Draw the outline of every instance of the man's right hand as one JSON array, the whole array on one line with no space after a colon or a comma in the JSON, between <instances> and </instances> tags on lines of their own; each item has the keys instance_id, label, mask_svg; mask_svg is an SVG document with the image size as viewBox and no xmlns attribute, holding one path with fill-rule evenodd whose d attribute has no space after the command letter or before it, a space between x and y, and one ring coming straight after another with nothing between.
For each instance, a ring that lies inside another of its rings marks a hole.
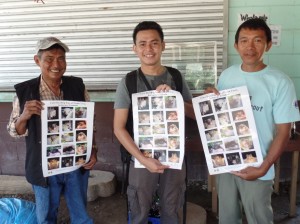
<instances>
[{"instance_id":1,"label":"man's right hand","mask_svg":"<svg viewBox=\"0 0 300 224\"><path fill-rule=\"evenodd\" d=\"M25 106L24 104L24 109L20 117L21 119L28 120L30 119L33 114L41 116L41 110L43 109L43 105L44 105L41 101L33 100L29 101L26 101Z\"/></svg>"},{"instance_id":2,"label":"man's right hand","mask_svg":"<svg viewBox=\"0 0 300 224\"><path fill-rule=\"evenodd\" d=\"M169 166L161 164L157 159L151 158L145 158L144 162L143 160L143 165L152 173L164 173L164 170L169 168Z\"/></svg>"},{"instance_id":3,"label":"man's right hand","mask_svg":"<svg viewBox=\"0 0 300 224\"><path fill-rule=\"evenodd\" d=\"M27 128L27 122L32 116L33 115L41 115L41 110L43 109L43 105L44 105L41 101L33 100L29 101L26 101L23 112L17 120L15 124L16 132L20 135L24 134L26 132Z\"/></svg>"},{"instance_id":4,"label":"man's right hand","mask_svg":"<svg viewBox=\"0 0 300 224\"><path fill-rule=\"evenodd\" d=\"M204 94L213 93L217 95L220 95L219 91L214 87L209 87L204 90Z\"/></svg>"}]
</instances>

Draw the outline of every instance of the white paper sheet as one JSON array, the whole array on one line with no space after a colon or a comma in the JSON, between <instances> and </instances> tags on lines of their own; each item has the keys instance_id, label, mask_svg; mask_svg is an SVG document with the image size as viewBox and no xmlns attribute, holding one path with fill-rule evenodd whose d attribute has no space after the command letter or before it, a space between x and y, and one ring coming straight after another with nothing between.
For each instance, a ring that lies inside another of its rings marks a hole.
<instances>
[{"instance_id":1,"label":"white paper sheet","mask_svg":"<svg viewBox=\"0 0 300 224\"><path fill-rule=\"evenodd\" d=\"M44 177L69 172L77 169L89 161L91 153L92 146L94 114L94 102L63 101L42 101L45 105L41 115L42 121L42 165Z\"/></svg>"},{"instance_id":2,"label":"white paper sheet","mask_svg":"<svg viewBox=\"0 0 300 224\"><path fill-rule=\"evenodd\" d=\"M163 165L168 165L173 169L181 169L184 156L185 127L184 105L183 99L180 93L176 91L172 91L160 93L153 91L147 91L134 94L132 96L133 119L134 123L134 139L136 144L145 155L159 160ZM145 167L139 163L137 159L135 159L135 167L140 168Z\"/></svg>"},{"instance_id":3,"label":"white paper sheet","mask_svg":"<svg viewBox=\"0 0 300 224\"><path fill-rule=\"evenodd\" d=\"M208 94L193 98L193 105L197 121L199 131L205 155L208 168L210 175L223 173L240 170L248 166L259 166L263 160L261 152L251 105L249 94L246 86L220 91L220 95Z\"/></svg>"}]
</instances>

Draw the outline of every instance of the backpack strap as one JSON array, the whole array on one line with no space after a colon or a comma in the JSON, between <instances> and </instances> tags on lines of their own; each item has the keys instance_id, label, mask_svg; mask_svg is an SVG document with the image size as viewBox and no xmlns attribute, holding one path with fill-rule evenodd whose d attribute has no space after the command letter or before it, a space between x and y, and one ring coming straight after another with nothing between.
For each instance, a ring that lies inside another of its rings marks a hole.
<instances>
[{"instance_id":1,"label":"backpack strap","mask_svg":"<svg viewBox=\"0 0 300 224\"><path fill-rule=\"evenodd\" d=\"M130 98L132 97L132 94L137 92L137 78L138 74L141 75L142 79L145 83L146 87L147 85L148 90L151 90L151 87L149 87L149 84L145 77L140 68L137 70L132 71L129 73L127 73L125 82L127 87ZM182 76L179 70L176 69L172 67L166 66L165 66L167 69L170 75L171 75L176 87L176 90L181 93L183 89Z\"/></svg>"},{"instance_id":2,"label":"backpack strap","mask_svg":"<svg viewBox=\"0 0 300 224\"><path fill-rule=\"evenodd\" d=\"M130 97L130 98L132 102L132 94L136 93L137 91L137 70L133 70L135 71L132 71L128 73L127 74L125 79L125 83L128 90L128 93Z\"/></svg>"},{"instance_id":3,"label":"backpack strap","mask_svg":"<svg viewBox=\"0 0 300 224\"><path fill-rule=\"evenodd\" d=\"M130 98L132 98L132 94L137 92L137 78L138 74L140 74L148 89L151 90L151 86L150 88L148 82L145 78L145 77L140 68L137 70L132 71L128 73L127 73L125 82L127 87ZM170 74L171 75L176 87L176 90L181 93L182 93L183 88L182 77L180 71L172 67L166 66L165 66Z\"/></svg>"},{"instance_id":4,"label":"backpack strap","mask_svg":"<svg viewBox=\"0 0 300 224\"><path fill-rule=\"evenodd\" d=\"M122 144L120 144L120 148L121 160L123 164L122 173L123 178L122 179L122 186L121 193L126 195L126 191L128 184L129 171L130 163L132 157L131 155ZM132 100L132 94L137 92L137 71L132 71L126 74L125 82L131 102ZM126 124L126 129L132 138L133 138L133 120L132 111L132 107L131 105L128 112L128 116Z\"/></svg>"},{"instance_id":5,"label":"backpack strap","mask_svg":"<svg viewBox=\"0 0 300 224\"><path fill-rule=\"evenodd\" d=\"M132 71L126 74L125 83L131 100L132 102L132 94L137 93L137 79L138 75L141 75L143 80L145 83L148 89L151 90L151 87L149 87L149 84L141 70L141 67L137 70ZM168 71L171 75L176 87L176 90L181 93L183 88L182 77L180 71L174 68L166 66L166 67ZM131 136L133 137L133 123L132 110L132 106L130 106L129 111L128 118L126 126L126 128Z\"/></svg>"},{"instance_id":6,"label":"backpack strap","mask_svg":"<svg viewBox=\"0 0 300 224\"><path fill-rule=\"evenodd\" d=\"M166 67L168 71L171 75L176 87L176 90L181 93L182 93L183 88L182 77L182 76L179 70L172 67L166 66L164 67Z\"/></svg>"},{"instance_id":7,"label":"backpack strap","mask_svg":"<svg viewBox=\"0 0 300 224\"><path fill-rule=\"evenodd\" d=\"M138 72L138 74L142 79L144 83L149 91L153 90L146 78L144 74L141 69L140 67L137 72Z\"/></svg>"},{"instance_id":8,"label":"backpack strap","mask_svg":"<svg viewBox=\"0 0 300 224\"><path fill-rule=\"evenodd\" d=\"M127 74L125 80L125 82L131 102L132 102L132 94L136 93L137 91L137 78L138 72L139 71L135 70L128 73ZM127 118L126 128L132 138L133 136L133 121L132 110L132 106L131 104L128 113L128 120Z\"/></svg>"}]
</instances>

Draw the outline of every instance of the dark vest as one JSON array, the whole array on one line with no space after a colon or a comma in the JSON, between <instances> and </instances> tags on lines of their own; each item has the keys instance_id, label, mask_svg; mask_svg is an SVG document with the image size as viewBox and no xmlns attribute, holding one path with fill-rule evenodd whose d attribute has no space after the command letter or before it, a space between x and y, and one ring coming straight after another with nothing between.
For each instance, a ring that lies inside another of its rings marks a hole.
<instances>
[{"instance_id":1,"label":"dark vest","mask_svg":"<svg viewBox=\"0 0 300 224\"><path fill-rule=\"evenodd\" d=\"M43 177L42 169L41 136L41 117L37 115L33 115L30 120L27 121L28 136L25 137L26 143L26 159L25 164L26 178L28 182L34 185L47 186L47 179ZM39 88L41 76L40 77L29 80L15 85L16 93L20 103L20 113L23 112L26 101L33 100L40 100ZM85 101L84 93L85 87L81 78L74 77L70 76L63 76L62 79L61 89L63 92L64 100L77 101Z\"/></svg>"}]
</instances>

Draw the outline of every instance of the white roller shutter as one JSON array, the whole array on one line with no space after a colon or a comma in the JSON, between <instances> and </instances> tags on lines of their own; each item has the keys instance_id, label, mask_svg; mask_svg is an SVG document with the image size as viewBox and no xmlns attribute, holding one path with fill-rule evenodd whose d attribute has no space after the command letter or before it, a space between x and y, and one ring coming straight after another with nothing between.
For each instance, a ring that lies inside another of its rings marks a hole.
<instances>
[{"instance_id":1,"label":"white roller shutter","mask_svg":"<svg viewBox=\"0 0 300 224\"><path fill-rule=\"evenodd\" d=\"M34 63L33 58L35 46L38 39L48 36L57 36L70 47L70 51L67 55L68 68L66 74L82 77L88 89L93 90L111 90L115 89L120 79L128 72L139 66L139 61L132 51L132 32L137 23L146 20L154 20L161 24L164 31L167 45L185 44L198 42L215 41L217 45L217 67L219 73L222 69L223 61L224 34L227 29L224 15L227 11L226 0L168 0L160 1L138 0L133 1L125 0L103 0L99 1L87 0L44 0L45 4L36 3L31 0L0 0L0 91L13 91L13 85L37 76L40 70ZM167 64L168 60L163 62Z\"/></svg>"}]
</instances>

